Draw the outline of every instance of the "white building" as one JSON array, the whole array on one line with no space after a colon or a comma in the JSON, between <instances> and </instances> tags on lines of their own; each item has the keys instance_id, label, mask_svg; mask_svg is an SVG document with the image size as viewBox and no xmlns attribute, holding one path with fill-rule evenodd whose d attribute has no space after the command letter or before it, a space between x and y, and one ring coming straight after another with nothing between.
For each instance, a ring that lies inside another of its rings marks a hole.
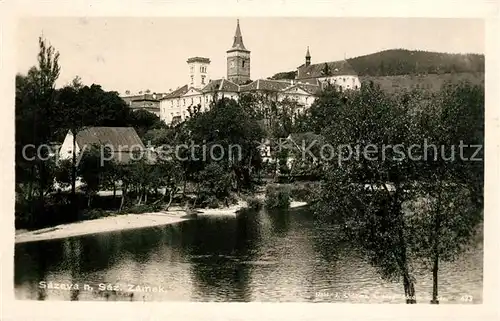
<instances>
[{"instance_id":1,"label":"white building","mask_svg":"<svg viewBox=\"0 0 500 321\"><path fill-rule=\"evenodd\" d=\"M210 79L209 72L210 59L202 57L192 57L187 60L188 65L189 69L189 75L188 82L189 86L195 88L200 89L209 83Z\"/></svg>"},{"instance_id":2,"label":"white building","mask_svg":"<svg viewBox=\"0 0 500 321\"><path fill-rule=\"evenodd\" d=\"M346 60L329 62L324 62L315 64L311 64L311 56L308 46L305 58L305 63L297 68L297 74L296 78L298 82L316 84L324 84L328 83L344 90L358 89L361 85L358 75L352 67Z\"/></svg>"},{"instance_id":3,"label":"white building","mask_svg":"<svg viewBox=\"0 0 500 321\"><path fill-rule=\"evenodd\" d=\"M260 95L265 95L277 101L292 100L298 103L298 111L304 110L312 105L317 94L327 82L345 90L356 89L360 87L360 82L358 76L352 69L347 61L322 63L312 65L308 47L305 63L297 68L297 76L295 80L279 80L259 79L254 81L250 81L250 51L244 45L238 20L232 47L227 52L227 79L210 80L210 59L203 57L193 57L188 59L188 83L178 88L160 99L160 118L168 124L184 121L195 106L199 106L201 111L207 111L214 97L221 98L239 99L241 95L249 93Z\"/></svg>"}]
</instances>

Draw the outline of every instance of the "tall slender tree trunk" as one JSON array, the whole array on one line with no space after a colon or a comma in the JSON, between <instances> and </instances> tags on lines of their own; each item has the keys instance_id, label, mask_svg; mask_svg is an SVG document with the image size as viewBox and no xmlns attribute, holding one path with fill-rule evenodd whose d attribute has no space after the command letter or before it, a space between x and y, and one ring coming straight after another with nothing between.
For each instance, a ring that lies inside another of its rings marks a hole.
<instances>
[{"instance_id":1,"label":"tall slender tree trunk","mask_svg":"<svg viewBox=\"0 0 500 321\"><path fill-rule=\"evenodd\" d=\"M165 211L168 211L173 199L173 190L172 188L169 192L169 200L167 204L164 208Z\"/></svg>"},{"instance_id":2,"label":"tall slender tree trunk","mask_svg":"<svg viewBox=\"0 0 500 321\"><path fill-rule=\"evenodd\" d=\"M123 208L125 203L125 199L127 192L127 185L122 182L122 194L121 201L119 209L120 212Z\"/></svg>"},{"instance_id":3,"label":"tall slender tree trunk","mask_svg":"<svg viewBox=\"0 0 500 321\"><path fill-rule=\"evenodd\" d=\"M404 286L406 299L406 303L409 304L416 304L416 295L414 286L414 282L411 279L407 271L404 274Z\"/></svg>"},{"instance_id":4,"label":"tall slender tree trunk","mask_svg":"<svg viewBox=\"0 0 500 321\"><path fill-rule=\"evenodd\" d=\"M398 182L395 182L396 191L395 192L391 210L396 211L393 213L397 213L399 220L398 232L399 242L399 250L401 254L400 259L400 268L402 269L404 286L406 301L407 304L416 304L416 295L413 281L410 275L408 265L407 246L404 234L405 224L402 209L402 205L400 199L400 194L401 186L399 186ZM389 192L384 182L384 188Z\"/></svg>"},{"instance_id":5,"label":"tall slender tree trunk","mask_svg":"<svg viewBox=\"0 0 500 321\"><path fill-rule=\"evenodd\" d=\"M186 194L187 181L187 177L184 179L183 186L182 199L184 199Z\"/></svg>"},{"instance_id":6,"label":"tall slender tree trunk","mask_svg":"<svg viewBox=\"0 0 500 321\"><path fill-rule=\"evenodd\" d=\"M89 194L88 197L88 204L87 204L89 209L91 208L92 200L92 194Z\"/></svg>"},{"instance_id":7,"label":"tall slender tree trunk","mask_svg":"<svg viewBox=\"0 0 500 321\"><path fill-rule=\"evenodd\" d=\"M31 201L33 196L33 182L35 177L34 170L34 166L32 163L30 170L30 179L28 183L28 200Z\"/></svg>"},{"instance_id":8,"label":"tall slender tree trunk","mask_svg":"<svg viewBox=\"0 0 500 321\"><path fill-rule=\"evenodd\" d=\"M71 177L71 202L73 211L77 211L76 204L76 134L77 136L76 130L73 130L72 149L72 156Z\"/></svg>"},{"instance_id":9,"label":"tall slender tree trunk","mask_svg":"<svg viewBox=\"0 0 500 321\"><path fill-rule=\"evenodd\" d=\"M433 266L432 270L433 278L433 290L431 304L439 304L438 295L438 280L439 258L439 237L441 221L440 217L441 201L441 187L439 183L438 185L439 189L437 199L436 209L434 213L434 226L433 249Z\"/></svg>"},{"instance_id":10,"label":"tall slender tree trunk","mask_svg":"<svg viewBox=\"0 0 500 321\"><path fill-rule=\"evenodd\" d=\"M438 295L438 268L439 258L437 254L435 254L434 258L432 274L433 272L433 292L432 297L431 304L439 304Z\"/></svg>"}]
</instances>

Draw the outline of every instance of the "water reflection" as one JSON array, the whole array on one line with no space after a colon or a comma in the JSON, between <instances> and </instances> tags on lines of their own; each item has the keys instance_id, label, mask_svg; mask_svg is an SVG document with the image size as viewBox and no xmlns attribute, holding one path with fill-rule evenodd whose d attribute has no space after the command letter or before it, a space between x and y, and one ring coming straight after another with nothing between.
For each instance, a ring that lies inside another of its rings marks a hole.
<instances>
[{"instance_id":1,"label":"water reflection","mask_svg":"<svg viewBox=\"0 0 500 321\"><path fill-rule=\"evenodd\" d=\"M18 244L15 250L15 286L17 298L37 300L117 300L150 301L154 300L237 301L265 301L390 302L401 303L402 286L398 283L391 283L380 280L375 270L345 244L340 243L335 227L316 226L308 209L286 211L260 212L246 211L235 217L202 218L170 226L92 235L57 240ZM482 242L475 250L462 256L457 263L443 264L440 273L440 292L445 296L458 298L462 295L472 295L475 302L482 302ZM431 294L432 282L429 272L422 272L417 283L417 294ZM79 283L79 288L63 289L40 288L40 281L71 285ZM99 291L99 284L121 287L103 291ZM129 286L147 289L142 291L131 291ZM161 289L155 292L148 291L147 287Z\"/></svg>"}]
</instances>

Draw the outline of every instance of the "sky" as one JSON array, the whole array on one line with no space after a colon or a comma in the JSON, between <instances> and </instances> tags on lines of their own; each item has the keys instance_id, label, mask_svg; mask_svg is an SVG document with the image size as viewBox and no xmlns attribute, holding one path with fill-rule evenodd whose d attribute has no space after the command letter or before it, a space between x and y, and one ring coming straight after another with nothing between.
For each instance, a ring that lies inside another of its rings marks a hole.
<instances>
[{"instance_id":1,"label":"sky","mask_svg":"<svg viewBox=\"0 0 500 321\"><path fill-rule=\"evenodd\" d=\"M200 56L212 59L209 69L211 80L226 77L226 52L232 45L236 24L236 18L230 18L116 17L107 18L101 17L80 18L76 17L31 17L21 19L17 29L17 72L25 73L36 64L38 49L38 36L43 35L60 53L61 74L57 82L58 87L68 84L77 74L85 85L98 84L106 90L117 91L122 94L127 90L134 93L148 89L152 92L167 92L188 83L188 66L186 61L189 57ZM239 18L245 47L251 51L251 79L266 78L278 72L294 70L304 62L306 50L309 45L313 63L339 60L396 48L456 53L485 53L484 22L479 19L393 18Z\"/></svg>"}]
</instances>

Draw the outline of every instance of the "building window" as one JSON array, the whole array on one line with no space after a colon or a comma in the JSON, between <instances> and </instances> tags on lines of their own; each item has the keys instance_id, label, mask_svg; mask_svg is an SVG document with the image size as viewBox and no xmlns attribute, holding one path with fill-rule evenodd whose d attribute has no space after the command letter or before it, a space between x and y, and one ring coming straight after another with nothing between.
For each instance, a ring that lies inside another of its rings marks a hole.
<instances>
[{"instance_id":1,"label":"building window","mask_svg":"<svg viewBox=\"0 0 500 321\"><path fill-rule=\"evenodd\" d=\"M205 77L203 74L201 77L201 84L204 85L205 83Z\"/></svg>"},{"instance_id":2,"label":"building window","mask_svg":"<svg viewBox=\"0 0 500 321\"><path fill-rule=\"evenodd\" d=\"M243 59L242 64L243 69L245 66L245 61Z\"/></svg>"},{"instance_id":3,"label":"building window","mask_svg":"<svg viewBox=\"0 0 500 321\"><path fill-rule=\"evenodd\" d=\"M183 99L183 106L185 106L185 99Z\"/></svg>"},{"instance_id":4,"label":"building window","mask_svg":"<svg viewBox=\"0 0 500 321\"><path fill-rule=\"evenodd\" d=\"M192 66L190 66L190 72L193 73L194 71L194 67Z\"/></svg>"},{"instance_id":5,"label":"building window","mask_svg":"<svg viewBox=\"0 0 500 321\"><path fill-rule=\"evenodd\" d=\"M194 77L195 76L191 75L191 86L194 82Z\"/></svg>"},{"instance_id":6,"label":"building window","mask_svg":"<svg viewBox=\"0 0 500 321\"><path fill-rule=\"evenodd\" d=\"M191 106L193 103L193 98L191 98Z\"/></svg>"}]
</instances>

